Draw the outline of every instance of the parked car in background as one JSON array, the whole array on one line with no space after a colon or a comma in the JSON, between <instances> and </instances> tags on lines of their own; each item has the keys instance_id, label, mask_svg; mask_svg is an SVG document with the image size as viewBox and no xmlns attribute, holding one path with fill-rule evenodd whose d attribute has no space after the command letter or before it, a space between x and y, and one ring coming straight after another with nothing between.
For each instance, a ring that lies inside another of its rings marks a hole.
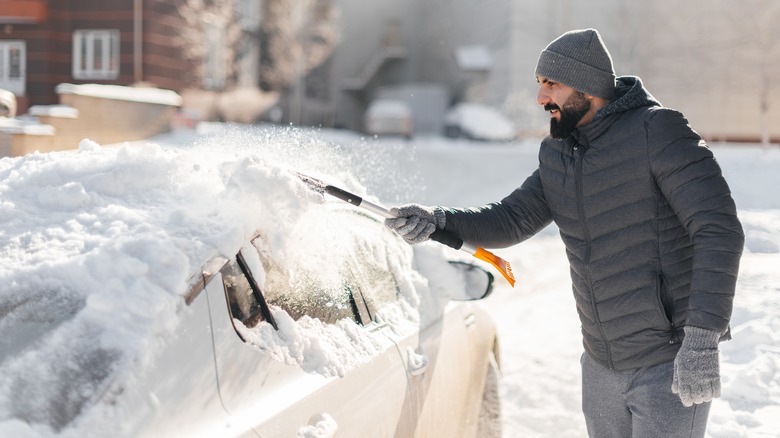
<instances>
[{"instance_id":1,"label":"parked car in background","mask_svg":"<svg viewBox=\"0 0 780 438\"><path fill-rule=\"evenodd\" d=\"M364 129L367 134L381 136L401 136L407 138L412 138L414 131L414 122L412 110L404 100L379 98L372 101L369 105L364 115Z\"/></svg>"},{"instance_id":2,"label":"parked car in background","mask_svg":"<svg viewBox=\"0 0 780 438\"><path fill-rule=\"evenodd\" d=\"M512 141L518 136L515 125L496 108L482 104L462 102L455 105L448 110L445 116L445 136L452 138L463 138L472 140L491 141Z\"/></svg>"},{"instance_id":3,"label":"parked car in background","mask_svg":"<svg viewBox=\"0 0 780 438\"><path fill-rule=\"evenodd\" d=\"M434 243L411 246L387 229L380 219L339 201L328 202L285 169L268 164L269 155L251 155L212 147L167 149L156 145L103 148L85 141L79 150L0 160L0 217L3 221L0 311L0 436L225 437L367 437L500 436L499 355L496 326L477 301L492 291L492 275Z\"/></svg>"}]
</instances>

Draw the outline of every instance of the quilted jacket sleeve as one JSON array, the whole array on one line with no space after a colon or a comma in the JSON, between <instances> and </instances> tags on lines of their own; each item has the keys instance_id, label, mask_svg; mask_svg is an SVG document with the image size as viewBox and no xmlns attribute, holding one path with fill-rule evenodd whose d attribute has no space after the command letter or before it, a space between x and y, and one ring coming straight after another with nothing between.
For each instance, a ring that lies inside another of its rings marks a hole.
<instances>
[{"instance_id":1,"label":"quilted jacket sleeve","mask_svg":"<svg viewBox=\"0 0 780 438\"><path fill-rule=\"evenodd\" d=\"M699 135L691 129L683 115L673 110L659 108L652 112L646 123L646 131L651 169L662 194L670 205L693 242L693 267L687 325L714 330L724 333L727 329L731 314L740 258L744 243L744 235L729 188L713 155Z\"/></svg>"},{"instance_id":2,"label":"quilted jacket sleeve","mask_svg":"<svg viewBox=\"0 0 780 438\"><path fill-rule=\"evenodd\" d=\"M519 187L501 201L474 208L462 209L446 208L446 230L453 232L467 242L489 248L501 248L510 246L523 241L532 236L551 223L551 215L543 193L538 169Z\"/></svg>"}]
</instances>

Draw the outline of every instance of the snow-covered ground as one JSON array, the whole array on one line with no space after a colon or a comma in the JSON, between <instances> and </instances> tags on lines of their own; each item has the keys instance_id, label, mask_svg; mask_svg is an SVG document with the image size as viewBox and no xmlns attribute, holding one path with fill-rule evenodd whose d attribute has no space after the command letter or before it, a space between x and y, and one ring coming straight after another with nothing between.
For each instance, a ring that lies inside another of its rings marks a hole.
<instances>
[{"instance_id":1,"label":"snow-covered ground","mask_svg":"<svg viewBox=\"0 0 780 438\"><path fill-rule=\"evenodd\" d=\"M535 167L538 141L503 144L475 143L432 137L410 141L366 139L352 133L278 128L271 136L260 130L225 130L216 125L206 141L191 131L180 131L150 140L160 146L128 145L111 154L101 153L100 146L85 142L77 159L49 161L45 155L0 160L0 222L0 236L4 242L0 279L56 286L60 281L99 282L113 288L111 275L127 272L140 280L125 286L154 292L185 275L188 267L171 262L178 256L161 250L154 235L103 246L108 238L130 228L144 233L143 220L161 220L176 225L176 235L163 237L180 242L187 251L202 252L206 249L186 240L186 235L210 224L194 221L199 212L186 210L200 197L214 195L213 183L224 188L230 196L246 196L241 187L279 176L254 167L254 161L215 162L219 151L203 156L170 154L169 148L227 148L252 153L256 144L275 143L270 160L291 160L304 168L316 169L319 176L336 175L357 184L388 206L411 201L432 205L469 206L498 200L521 183ZM498 323L502 345L505 437L580 437L586 435L580 408L580 335L562 243L555 228L551 227L519 246L494 252L512 263L518 286L511 288L498 276L496 292L484 302ZM780 150L738 145L713 145L713 150L732 188L747 235L732 324L734 340L722 345L723 397L714 402L709 429L710 437L739 437L776 436L780 426L780 255L780 196L776 191L780 181ZM156 210L155 188L175 182L178 209L168 212ZM96 312L118 305L130 305L131 312L144 313L128 300L116 304L102 296L90 297L87 307ZM94 247L124 261L120 269L97 256L61 262L74 254L84 254ZM3 387L0 377L0 412L15 403L11 389ZM143 347L142 333L115 333L116 339L133 340L133 348ZM174 300L146 297L158 305L153 311L164 313ZM123 197L138 210L112 208L111 200ZM36 233L24 233L18 218L29 218L37 228ZM172 271L158 278L144 270L167 265ZM96 175L84 181L66 183L88 170ZM274 217L258 212L261 220L273 227ZM49 265L51 277L39 278ZM278 195L286 196L295 191L288 187ZM229 175L238 175L245 179L229 180ZM48 247L44 244L57 241L60 246ZM291 203L292 210L306 206ZM166 327L147 327L152 332ZM116 162L125 170L116 172Z\"/></svg>"}]
</instances>

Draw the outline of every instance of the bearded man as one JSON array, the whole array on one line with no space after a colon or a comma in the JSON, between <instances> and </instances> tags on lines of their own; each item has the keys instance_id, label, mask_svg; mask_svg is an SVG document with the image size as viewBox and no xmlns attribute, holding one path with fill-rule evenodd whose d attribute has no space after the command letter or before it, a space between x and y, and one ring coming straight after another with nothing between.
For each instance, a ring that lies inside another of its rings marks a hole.
<instances>
[{"instance_id":1,"label":"bearded man","mask_svg":"<svg viewBox=\"0 0 780 438\"><path fill-rule=\"evenodd\" d=\"M427 240L434 229L444 229L479 247L501 248L521 243L555 221L566 249L583 340L582 371L582 405L589 434L594 437L704 437L711 400L720 396L719 342L730 338L729 324L744 236L730 191L710 150L680 112L662 106L644 87L638 76L615 77L612 59L597 30L587 29L567 32L549 44L539 56L535 74L539 87L537 103L550 113L550 135L541 142L538 169L503 200L475 208L428 207L410 203L396 209L397 217L384 222L412 244Z\"/></svg>"}]
</instances>

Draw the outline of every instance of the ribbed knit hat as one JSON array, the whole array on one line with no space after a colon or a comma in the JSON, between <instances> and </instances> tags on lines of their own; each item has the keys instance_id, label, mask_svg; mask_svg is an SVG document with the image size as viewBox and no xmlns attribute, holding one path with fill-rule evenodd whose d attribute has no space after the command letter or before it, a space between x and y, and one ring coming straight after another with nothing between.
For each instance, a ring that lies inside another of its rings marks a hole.
<instances>
[{"instance_id":1,"label":"ribbed knit hat","mask_svg":"<svg viewBox=\"0 0 780 438\"><path fill-rule=\"evenodd\" d=\"M553 41L541 52L537 65L535 75L544 77L590 95L607 99L613 98L615 90L615 74L611 57L597 30L592 29L568 31Z\"/></svg>"}]
</instances>

